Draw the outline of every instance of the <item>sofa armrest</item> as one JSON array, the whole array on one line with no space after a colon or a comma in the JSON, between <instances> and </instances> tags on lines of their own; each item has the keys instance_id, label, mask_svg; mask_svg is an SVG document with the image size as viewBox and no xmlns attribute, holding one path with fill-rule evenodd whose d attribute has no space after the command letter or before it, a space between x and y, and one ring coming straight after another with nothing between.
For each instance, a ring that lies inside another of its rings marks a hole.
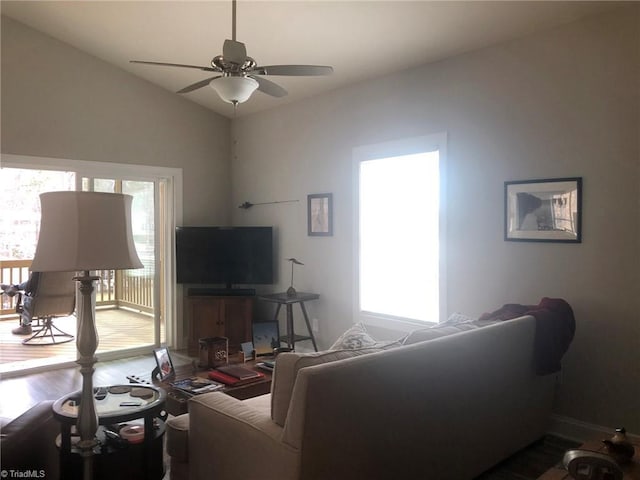
<instances>
[{"instance_id":1,"label":"sofa armrest","mask_svg":"<svg viewBox=\"0 0 640 480\"><path fill-rule=\"evenodd\" d=\"M55 445L55 438L60 432L60 424L54 419L52 409L53 401L42 401L12 421L2 426L0 433L0 440L1 462L3 470L35 471L49 479L56 480L59 476L59 455Z\"/></svg>"},{"instance_id":2,"label":"sofa armrest","mask_svg":"<svg viewBox=\"0 0 640 480\"><path fill-rule=\"evenodd\" d=\"M189 402L189 470L191 480L201 480L213 478L217 480L236 480L240 478L264 478L268 471L268 478L293 479L298 477L299 469L299 451L281 442L282 428L273 422L268 411L263 411L252 407L250 402L243 402L220 392L215 392L194 397Z\"/></svg>"}]
</instances>

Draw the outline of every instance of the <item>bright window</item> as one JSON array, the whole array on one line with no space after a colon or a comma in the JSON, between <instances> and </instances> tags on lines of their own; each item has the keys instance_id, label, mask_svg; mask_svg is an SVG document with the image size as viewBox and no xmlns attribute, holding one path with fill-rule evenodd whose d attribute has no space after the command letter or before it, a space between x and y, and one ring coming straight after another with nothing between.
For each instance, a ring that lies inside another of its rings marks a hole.
<instances>
[{"instance_id":1,"label":"bright window","mask_svg":"<svg viewBox=\"0 0 640 480\"><path fill-rule=\"evenodd\" d=\"M420 138L355 149L358 184L357 217L357 315L366 321L372 318L435 322L439 322L443 296L441 268L443 233L441 194L441 168L445 147L431 137Z\"/></svg>"}]
</instances>

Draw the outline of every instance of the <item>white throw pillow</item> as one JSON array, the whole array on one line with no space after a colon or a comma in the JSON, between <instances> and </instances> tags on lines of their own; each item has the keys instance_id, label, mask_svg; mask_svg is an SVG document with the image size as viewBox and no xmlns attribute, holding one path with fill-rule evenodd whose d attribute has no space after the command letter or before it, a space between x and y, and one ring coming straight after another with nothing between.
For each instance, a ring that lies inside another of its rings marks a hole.
<instances>
[{"instance_id":1,"label":"white throw pillow","mask_svg":"<svg viewBox=\"0 0 640 480\"><path fill-rule=\"evenodd\" d=\"M354 325L340 336L328 350L357 349L381 346L366 330L364 324L360 322Z\"/></svg>"},{"instance_id":2,"label":"white throw pillow","mask_svg":"<svg viewBox=\"0 0 640 480\"><path fill-rule=\"evenodd\" d=\"M457 312L452 313L447 320L440 325L445 324L451 325L455 324L475 322L477 319L464 314Z\"/></svg>"}]
</instances>

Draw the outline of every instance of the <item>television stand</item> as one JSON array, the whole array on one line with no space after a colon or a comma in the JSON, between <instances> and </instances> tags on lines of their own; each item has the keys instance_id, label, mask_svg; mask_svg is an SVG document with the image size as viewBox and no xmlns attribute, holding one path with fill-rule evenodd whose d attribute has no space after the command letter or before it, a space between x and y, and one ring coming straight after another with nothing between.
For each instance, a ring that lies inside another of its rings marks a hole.
<instances>
[{"instance_id":1,"label":"television stand","mask_svg":"<svg viewBox=\"0 0 640 480\"><path fill-rule=\"evenodd\" d=\"M188 296L255 296L256 292L255 289L247 288L188 288Z\"/></svg>"},{"instance_id":2,"label":"television stand","mask_svg":"<svg viewBox=\"0 0 640 480\"><path fill-rule=\"evenodd\" d=\"M216 289L197 289L197 292L189 292L185 299L185 316L188 327L188 353L190 357L198 357L200 350L199 341L204 338L213 337L228 337L228 353L232 354L240 350L241 343L251 341L252 337L253 303L254 305L255 295L244 295L237 293L243 289L233 290L232 294L221 294L211 293Z\"/></svg>"}]
</instances>

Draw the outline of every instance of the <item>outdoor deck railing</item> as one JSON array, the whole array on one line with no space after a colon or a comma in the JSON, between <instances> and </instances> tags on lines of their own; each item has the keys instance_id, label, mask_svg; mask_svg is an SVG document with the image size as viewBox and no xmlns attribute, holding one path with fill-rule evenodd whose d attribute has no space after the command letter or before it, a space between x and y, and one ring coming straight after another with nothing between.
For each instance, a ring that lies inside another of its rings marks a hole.
<instances>
[{"instance_id":1,"label":"outdoor deck railing","mask_svg":"<svg viewBox=\"0 0 640 480\"><path fill-rule=\"evenodd\" d=\"M96 273L101 279L95 284L96 300L96 306L124 306L149 313L153 312L153 276L136 276L128 274L124 271L102 270ZM32 260L0 260L0 283L16 285L28 280ZM1 294L0 305L0 315L5 315L15 313L15 307L16 297L10 297Z\"/></svg>"}]
</instances>

